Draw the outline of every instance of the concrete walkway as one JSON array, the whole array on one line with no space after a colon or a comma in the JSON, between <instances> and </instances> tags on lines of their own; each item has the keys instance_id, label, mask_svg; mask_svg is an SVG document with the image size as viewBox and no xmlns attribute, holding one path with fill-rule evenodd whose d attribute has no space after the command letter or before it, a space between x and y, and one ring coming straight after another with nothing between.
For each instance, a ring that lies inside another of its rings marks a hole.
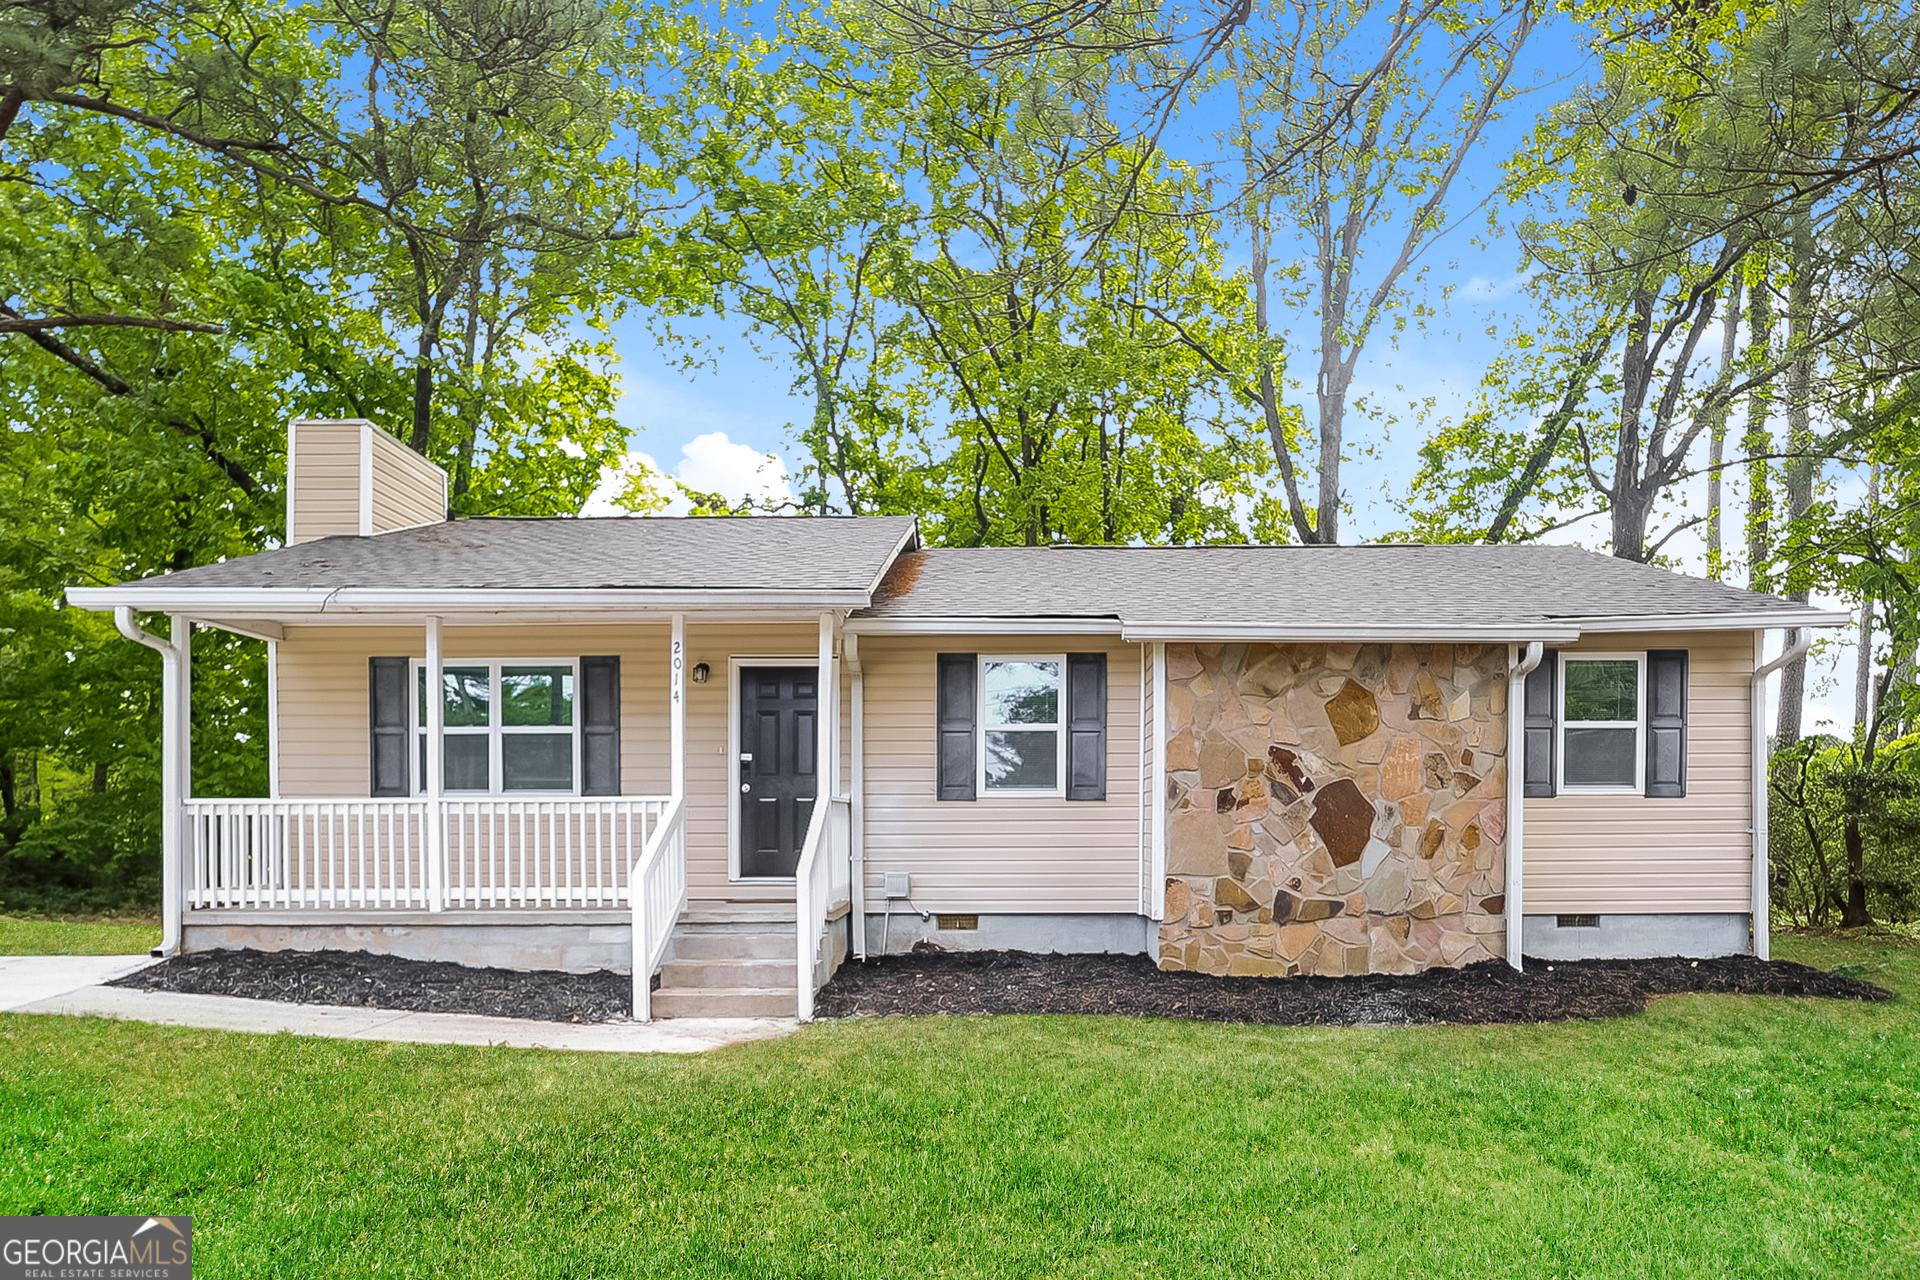
<instances>
[{"instance_id":1,"label":"concrete walkway","mask_svg":"<svg viewBox=\"0 0 1920 1280\"><path fill-rule=\"evenodd\" d=\"M273 1002L229 997L132 990L99 985L152 962L145 957L0 957L0 1011L28 1014L90 1016L245 1033L288 1033L340 1039L630 1053L696 1053L730 1044L774 1038L790 1033L799 1025L794 1019L756 1018L675 1019L650 1023L564 1024L544 1021Z\"/></svg>"}]
</instances>

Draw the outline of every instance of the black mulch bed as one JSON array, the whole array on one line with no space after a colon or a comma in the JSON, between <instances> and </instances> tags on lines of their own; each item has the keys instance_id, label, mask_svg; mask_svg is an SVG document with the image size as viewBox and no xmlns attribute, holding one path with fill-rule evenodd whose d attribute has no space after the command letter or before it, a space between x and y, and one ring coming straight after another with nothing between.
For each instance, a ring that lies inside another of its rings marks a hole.
<instances>
[{"instance_id":1,"label":"black mulch bed","mask_svg":"<svg viewBox=\"0 0 1920 1280\"><path fill-rule=\"evenodd\" d=\"M1486 961L1461 969L1434 969L1408 976L1232 978L1160 970L1144 956L1034 954L1016 951L920 953L846 963L818 995L815 1009L829 1017L1001 1013L1112 1014L1274 1025L1378 1025L1540 1023L1636 1014L1655 996L1691 993L1788 995L1867 1000L1891 1000L1891 993L1858 980L1793 963L1743 958L1560 962L1528 961L1522 974L1500 961Z\"/></svg>"},{"instance_id":2,"label":"black mulch bed","mask_svg":"<svg viewBox=\"0 0 1920 1280\"><path fill-rule=\"evenodd\" d=\"M176 956L115 981L112 985L147 990L229 996L303 1004L325 1004L415 1012L458 1013L570 1023L594 1023L630 1017L633 1000L630 976L604 971L579 974L548 971L525 972L341 951L260 951L247 949L200 952Z\"/></svg>"}]
</instances>

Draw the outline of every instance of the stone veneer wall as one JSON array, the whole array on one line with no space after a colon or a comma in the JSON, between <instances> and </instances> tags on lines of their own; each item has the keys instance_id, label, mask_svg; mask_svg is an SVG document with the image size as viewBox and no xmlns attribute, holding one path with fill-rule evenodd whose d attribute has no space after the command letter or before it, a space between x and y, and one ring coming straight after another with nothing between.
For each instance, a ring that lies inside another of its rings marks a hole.
<instances>
[{"instance_id":1,"label":"stone veneer wall","mask_svg":"<svg viewBox=\"0 0 1920 1280\"><path fill-rule=\"evenodd\" d=\"M1461 645L1167 645L1169 835L1166 913L1161 930L1161 967L1240 975L1403 973L1438 965L1462 965L1503 955L1507 655L1505 646Z\"/></svg>"}]
</instances>

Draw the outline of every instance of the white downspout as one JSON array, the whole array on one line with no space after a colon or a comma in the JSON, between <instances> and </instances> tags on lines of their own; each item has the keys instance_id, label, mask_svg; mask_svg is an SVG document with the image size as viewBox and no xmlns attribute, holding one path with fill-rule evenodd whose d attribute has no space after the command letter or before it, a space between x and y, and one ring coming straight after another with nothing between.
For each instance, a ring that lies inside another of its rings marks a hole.
<instances>
[{"instance_id":1,"label":"white downspout","mask_svg":"<svg viewBox=\"0 0 1920 1280\"><path fill-rule=\"evenodd\" d=\"M850 694L851 776L848 780L849 812L850 938L853 956L863 961L867 958L865 873L864 860L864 672L859 652L859 635L849 630L843 637L843 653L851 681Z\"/></svg>"},{"instance_id":2,"label":"white downspout","mask_svg":"<svg viewBox=\"0 0 1920 1280\"><path fill-rule=\"evenodd\" d=\"M1510 652L1510 673L1506 712L1508 737L1507 760L1507 797L1505 903L1507 957L1512 968L1519 972L1523 965L1525 763L1525 684L1527 676L1539 666L1543 655L1542 642L1531 641L1522 656L1516 644Z\"/></svg>"},{"instance_id":3,"label":"white downspout","mask_svg":"<svg viewBox=\"0 0 1920 1280\"><path fill-rule=\"evenodd\" d=\"M1770 960L1770 932L1768 808L1770 779L1765 722L1765 681L1772 673L1806 654L1813 644L1813 633L1805 628L1789 631L1789 642L1779 657L1755 667L1750 684L1750 705L1752 744L1751 858L1752 876L1750 904L1753 954L1760 960ZM1755 632L1755 656L1758 661L1764 641L1764 630Z\"/></svg>"},{"instance_id":4,"label":"white downspout","mask_svg":"<svg viewBox=\"0 0 1920 1280\"><path fill-rule=\"evenodd\" d=\"M128 639L157 651L162 657L162 846L163 880L161 910L164 938L151 954L159 958L179 953L182 931L182 863L181 848L184 823L184 770L185 744L181 730L186 720L181 676L184 668L183 634L191 627L185 617L173 616L171 642L141 629L132 606L119 606L114 613L117 629Z\"/></svg>"}]
</instances>

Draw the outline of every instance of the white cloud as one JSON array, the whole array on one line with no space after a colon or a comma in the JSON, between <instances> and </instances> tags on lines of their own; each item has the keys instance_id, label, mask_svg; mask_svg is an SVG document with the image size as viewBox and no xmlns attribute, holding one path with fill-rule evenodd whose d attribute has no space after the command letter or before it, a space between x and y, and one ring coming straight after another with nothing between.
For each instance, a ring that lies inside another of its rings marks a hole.
<instances>
[{"instance_id":1,"label":"white cloud","mask_svg":"<svg viewBox=\"0 0 1920 1280\"><path fill-rule=\"evenodd\" d=\"M732 442L725 432L716 431L696 436L682 446L682 459L674 471L678 480L695 490L724 494L733 504L750 497L758 501L791 501L794 496L785 466L776 456L759 452L747 445Z\"/></svg>"},{"instance_id":2,"label":"white cloud","mask_svg":"<svg viewBox=\"0 0 1920 1280\"><path fill-rule=\"evenodd\" d=\"M724 431L699 434L681 446L681 456L671 472L673 478L699 492L722 494L733 505L751 497L757 502L791 501L794 495L786 467L776 456L758 452L747 445L733 442ZM612 516L624 514L613 502L635 474L667 474L650 454L631 450L619 466L604 468L601 481L581 511L584 516ZM675 489L661 515L686 515L692 506L685 494Z\"/></svg>"}]
</instances>

